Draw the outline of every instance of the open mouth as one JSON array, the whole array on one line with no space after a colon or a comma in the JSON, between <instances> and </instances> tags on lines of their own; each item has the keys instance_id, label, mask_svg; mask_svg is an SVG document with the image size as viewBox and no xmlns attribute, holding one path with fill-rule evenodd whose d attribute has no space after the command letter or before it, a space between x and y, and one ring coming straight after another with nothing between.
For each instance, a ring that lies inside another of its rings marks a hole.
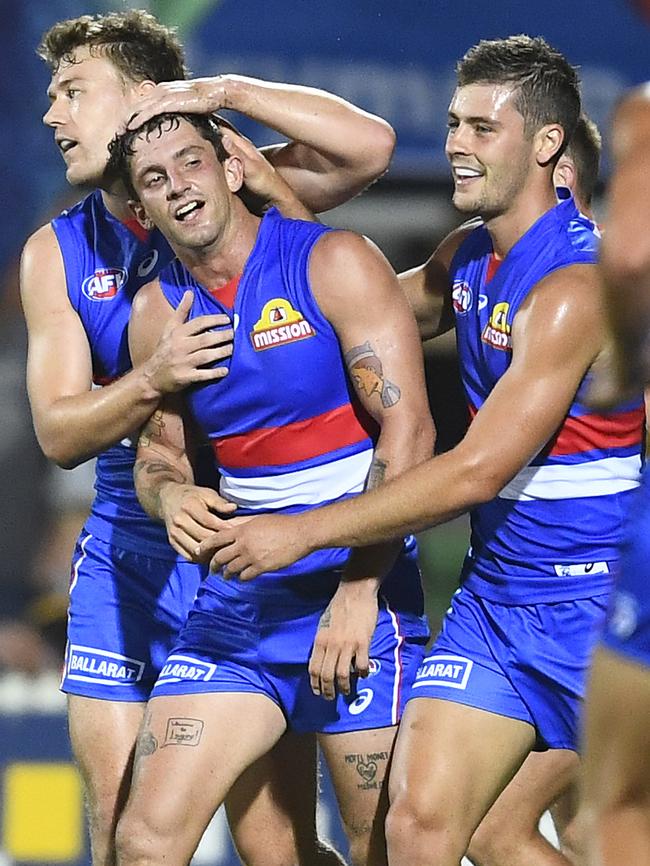
<instances>
[{"instance_id":1,"label":"open mouth","mask_svg":"<svg viewBox=\"0 0 650 866\"><path fill-rule=\"evenodd\" d=\"M193 200L188 202L182 206L175 212L174 217L177 221L184 222L190 220L204 207L205 203L197 200Z\"/></svg>"},{"instance_id":2,"label":"open mouth","mask_svg":"<svg viewBox=\"0 0 650 866\"><path fill-rule=\"evenodd\" d=\"M67 138L57 139L57 144L59 148L64 155L77 146L77 141Z\"/></svg>"},{"instance_id":3,"label":"open mouth","mask_svg":"<svg viewBox=\"0 0 650 866\"><path fill-rule=\"evenodd\" d=\"M453 168L454 179L455 179L457 183L466 183L482 177L483 173L476 169L457 166Z\"/></svg>"}]
</instances>

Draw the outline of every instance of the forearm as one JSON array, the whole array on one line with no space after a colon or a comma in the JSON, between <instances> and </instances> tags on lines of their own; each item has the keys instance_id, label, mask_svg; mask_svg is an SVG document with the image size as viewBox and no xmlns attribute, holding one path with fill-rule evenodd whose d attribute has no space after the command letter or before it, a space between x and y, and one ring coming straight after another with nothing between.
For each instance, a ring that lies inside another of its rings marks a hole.
<instances>
[{"instance_id":1,"label":"forearm","mask_svg":"<svg viewBox=\"0 0 650 866\"><path fill-rule=\"evenodd\" d=\"M236 110L274 129L291 141L288 145L268 149L264 152L309 209L320 212L342 203L365 188L370 183L386 171L394 148L395 133L387 122L356 107L337 96L309 87L261 81L241 76L229 75L222 77L224 106Z\"/></svg>"},{"instance_id":2,"label":"forearm","mask_svg":"<svg viewBox=\"0 0 650 866\"><path fill-rule=\"evenodd\" d=\"M301 524L301 536L309 540L309 551L329 546L360 547L399 538L448 521L491 499L500 488L493 480L474 471L471 461L460 463L451 451L437 457L429 459L382 486L359 497L296 516Z\"/></svg>"},{"instance_id":3,"label":"forearm","mask_svg":"<svg viewBox=\"0 0 650 866\"><path fill-rule=\"evenodd\" d=\"M133 435L151 415L160 400L160 394L152 387L146 374L140 369L131 371L119 379L99 389L90 390L81 394L60 397L46 407L34 410L35 426L39 442L46 456L64 468L71 468L93 457L127 437Z\"/></svg>"},{"instance_id":4,"label":"forearm","mask_svg":"<svg viewBox=\"0 0 650 866\"><path fill-rule=\"evenodd\" d=\"M136 493L143 508L150 517L161 522L165 522L163 497L165 490L169 491L171 487L180 485L184 486L194 484L193 474L186 460L180 457L175 457L170 454L155 448L145 448L139 445L137 458L134 467L134 478Z\"/></svg>"},{"instance_id":5,"label":"forearm","mask_svg":"<svg viewBox=\"0 0 650 866\"><path fill-rule=\"evenodd\" d=\"M385 436L379 440L372 462L366 486L366 492L377 490L409 469L421 463L432 456L435 438L435 429L429 417L421 419L421 423L405 424L397 429L398 435L391 441ZM394 541L385 541L360 548L353 549L345 570L344 579L349 580L367 579L378 585L392 566L402 546L402 539Z\"/></svg>"}]
</instances>

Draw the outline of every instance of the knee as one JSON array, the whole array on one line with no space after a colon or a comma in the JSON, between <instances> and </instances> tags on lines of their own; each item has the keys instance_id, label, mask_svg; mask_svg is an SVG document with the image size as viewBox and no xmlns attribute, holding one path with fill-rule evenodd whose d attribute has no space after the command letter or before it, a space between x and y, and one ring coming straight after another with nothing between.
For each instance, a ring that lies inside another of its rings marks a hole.
<instances>
[{"instance_id":1,"label":"knee","mask_svg":"<svg viewBox=\"0 0 650 866\"><path fill-rule=\"evenodd\" d=\"M465 852L469 840L465 837L463 828L460 821L454 820L452 814L447 812L443 805L421 797L414 796L412 792L402 794L391 804L386 821L386 839L390 860L393 851L401 862L408 862L402 858L402 853L410 850L429 851L431 862L455 862L454 858L459 861Z\"/></svg>"},{"instance_id":2,"label":"knee","mask_svg":"<svg viewBox=\"0 0 650 866\"><path fill-rule=\"evenodd\" d=\"M167 848L164 834L158 833L143 819L131 814L127 811L118 822L115 837L116 859L117 866L151 866L163 862Z\"/></svg>"},{"instance_id":3,"label":"knee","mask_svg":"<svg viewBox=\"0 0 650 866\"><path fill-rule=\"evenodd\" d=\"M476 866L499 866L503 863L518 862L513 860L520 843L519 837L512 827L508 828L496 825L485 821L476 830L472 836L468 846L467 855Z\"/></svg>"}]
</instances>

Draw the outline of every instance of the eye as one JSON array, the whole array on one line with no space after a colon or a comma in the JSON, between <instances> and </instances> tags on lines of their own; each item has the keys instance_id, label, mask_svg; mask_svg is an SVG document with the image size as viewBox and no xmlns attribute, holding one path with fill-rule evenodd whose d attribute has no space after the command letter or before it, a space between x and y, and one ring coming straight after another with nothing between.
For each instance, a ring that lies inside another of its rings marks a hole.
<instances>
[{"instance_id":1,"label":"eye","mask_svg":"<svg viewBox=\"0 0 650 866\"><path fill-rule=\"evenodd\" d=\"M68 99L74 99L80 92L79 88L70 87L66 89L66 95Z\"/></svg>"},{"instance_id":2,"label":"eye","mask_svg":"<svg viewBox=\"0 0 650 866\"><path fill-rule=\"evenodd\" d=\"M493 131L493 129L491 126L484 124L476 124L476 132L480 134L487 134Z\"/></svg>"},{"instance_id":3,"label":"eye","mask_svg":"<svg viewBox=\"0 0 650 866\"><path fill-rule=\"evenodd\" d=\"M186 162L186 167L191 168L195 168L200 166L202 161L198 158L194 158L189 160Z\"/></svg>"},{"instance_id":4,"label":"eye","mask_svg":"<svg viewBox=\"0 0 650 866\"><path fill-rule=\"evenodd\" d=\"M449 118L447 122L447 128L451 131L457 129L459 124L457 120Z\"/></svg>"},{"instance_id":5,"label":"eye","mask_svg":"<svg viewBox=\"0 0 650 866\"><path fill-rule=\"evenodd\" d=\"M163 180L162 174L153 174L149 175L145 181L145 188L153 188L159 185Z\"/></svg>"}]
</instances>

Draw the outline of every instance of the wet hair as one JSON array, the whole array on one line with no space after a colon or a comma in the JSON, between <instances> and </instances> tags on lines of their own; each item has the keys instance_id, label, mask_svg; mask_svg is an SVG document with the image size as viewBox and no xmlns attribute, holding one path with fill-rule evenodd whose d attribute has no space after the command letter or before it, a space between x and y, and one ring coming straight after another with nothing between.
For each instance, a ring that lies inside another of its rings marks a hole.
<instances>
[{"instance_id":1,"label":"wet hair","mask_svg":"<svg viewBox=\"0 0 650 866\"><path fill-rule=\"evenodd\" d=\"M92 56L103 56L110 60L124 79L133 82L148 80L155 82L177 80L187 77L183 49L174 29L164 26L150 14L142 10L131 10L101 15L85 15L57 23L45 33L37 50L38 55L45 61L52 72L56 73L62 63L73 63L75 50L87 46Z\"/></svg>"},{"instance_id":2,"label":"wet hair","mask_svg":"<svg viewBox=\"0 0 650 866\"><path fill-rule=\"evenodd\" d=\"M138 196L133 185L131 174L131 162L136 150L136 139L143 137L148 140L153 136L160 137L167 132L178 129L183 119L197 129L202 138L211 143L219 161L223 162L228 155L222 143L222 131L216 117L187 113L165 113L151 118L139 127L116 136L109 144L110 155L107 171L111 177L118 178L123 181L130 197L137 201Z\"/></svg>"},{"instance_id":3,"label":"wet hair","mask_svg":"<svg viewBox=\"0 0 650 866\"><path fill-rule=\"evenodd\" d=\"M554 161L560 156L574 133L581 110L578 73L560 52L550 46L543 38L517 35L502 39L481 41L467 51L456 67L458 87L478 83L499 84L512 84L514 89L513 104L524 120L525 135L531 137L545 124L558 123L564 129L564 142Z\"/></svg>"},{"instance_id":4,"label":"wet hair","mask_svg":"<svg viewBox=\"0 0 650 866\"><path fill-rule=\"evenodd\" d=\"M598 127L584 112L580 117L574 133L565 151L565 156L571 159L575 167L576 177L576 191L578 199L590 205L598 182L602 144L602 138Z\"/></svg>"}]
</instances>

